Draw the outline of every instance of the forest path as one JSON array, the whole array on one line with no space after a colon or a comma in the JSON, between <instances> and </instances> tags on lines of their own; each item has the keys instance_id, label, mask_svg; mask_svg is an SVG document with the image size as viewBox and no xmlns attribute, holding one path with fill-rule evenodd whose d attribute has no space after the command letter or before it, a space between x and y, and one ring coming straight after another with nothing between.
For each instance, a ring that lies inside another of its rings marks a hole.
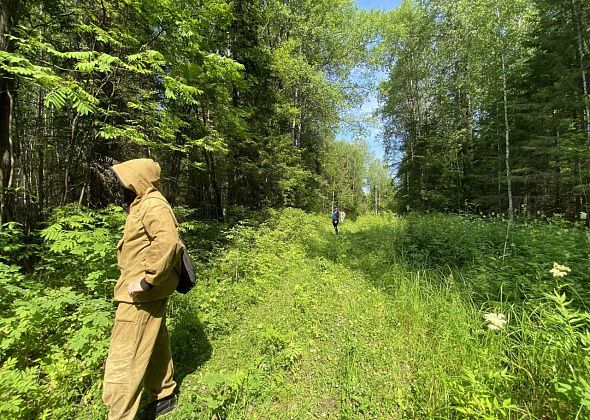
<instances>
[{"instance_id":1,"label":"forest path","mask_svg":"<svg viewBox=\"0 0 590 420\"><path fill-rule=\"evenodd\" d=\"M414 383L421 374L421 369L445 369L436 352L437 347L453 345L446 332L438 334L438 324L456 315L444 309L445 296L430 300L420 274L411 272L395 262L391 251L396 232L403 228L403 221L389 217L365 217L357 221L347 220L338 236L334 235L329 217L310 216L294 210L268 231L254 234L256 241L249 241L248 249L238 247L225 255L221 265L235 266L238 257L242 280L224 286L220 313L205 316L208 325L227 321L224 334L210 335L211 354L204 364L183 379L180 389L180 405L173 418L210 418L214 415L227 418L298 418L367 416L381 418L400 418L408 408ZM433 383L433 393L439 392Z\"/></svg>"}]
</instances>

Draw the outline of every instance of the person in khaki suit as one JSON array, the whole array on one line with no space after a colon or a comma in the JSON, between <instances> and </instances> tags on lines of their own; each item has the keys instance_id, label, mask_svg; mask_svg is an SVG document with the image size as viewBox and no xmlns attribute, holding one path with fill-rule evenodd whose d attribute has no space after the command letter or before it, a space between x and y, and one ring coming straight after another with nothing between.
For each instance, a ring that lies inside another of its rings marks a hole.
<instances>
[{"instance_id":1,"label":"person in khaki suit","mask_svg":"<svg viewBox=\"0 0 590 420\"><path fill-rule=\"evenodd\" d=\"M118 242L118 261L120 276L114 291L114 299L118 303L108 356L105 366L103 400L109 410L108 419L133 419L138 410L142 389L147 391L151 402L146 411L154 417L172 410L176 400L174 392L176 384L173 378L173 366L168 332L166 327L165 318L168 299L178 285L181 254L184 249L177 232L178 225L170 205L156 187L160 177L160 166L151 159L135 159L115 165L111 168L124 188L124 206L128 214L122 239Z\"/></svg>"}]
</instances>

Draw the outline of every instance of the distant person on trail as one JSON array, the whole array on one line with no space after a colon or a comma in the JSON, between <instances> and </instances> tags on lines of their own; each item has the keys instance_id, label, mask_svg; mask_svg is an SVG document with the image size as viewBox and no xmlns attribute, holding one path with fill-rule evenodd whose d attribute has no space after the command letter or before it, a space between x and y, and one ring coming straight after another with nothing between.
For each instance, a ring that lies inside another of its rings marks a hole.
<instances>
[{"instance_id":1,"label":"distant person on trail","mask_svg":"<svg viewBox=\"0 0 590 420\"><path fill-rule=\"evenodd\" d=\"M340 217L338 207L334 207L334 209L332 213L332 222L335 232L338 236L339 233L338 231L339 215Z\"/></svg>"},{"instance_id":2,"label":"distant person on trail","mask_svg":"<svg viewBox=\"0 0 590 420\"><path fill-rule=\"evenodd\" d=\"M105 366L103 400L108 408L108 419L134 419L139 406L142 389L146 389L150 403L143 416L153 418L172 410L176 402L175 390L176 384L173 378L173 366L168 331L166 327L166 309L169 297L175 290L179 281L180 260L184 249L177 232L178 223L168 202L156 188L160 177L160 166L151 159L135 159L115 165L111 168L124 189L124 208L128 214L122 239L118 242L118 263L121 273L114 290L114 298L118 303L108 356Z\"/></svg>"},{"instance_id":3,"label":"distant person on trail","mask_svg":"<svg viewBox=\"0 0 590 420\"><path fill-rule=\"evenodd\" d=\"M341 224L344 223L346 215L347 214L343 211L338 212L340 213L339 221Z\"/></svg>"}]
</instances>

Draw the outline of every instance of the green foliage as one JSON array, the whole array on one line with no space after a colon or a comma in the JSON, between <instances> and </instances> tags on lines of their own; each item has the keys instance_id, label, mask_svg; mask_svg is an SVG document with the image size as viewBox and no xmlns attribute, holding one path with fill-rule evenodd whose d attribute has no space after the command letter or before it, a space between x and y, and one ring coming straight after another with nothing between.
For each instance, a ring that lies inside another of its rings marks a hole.
<instances>
[{"instance_id":1,"label":"green foliage","mask_svg":"<svg viewBox=\"0 0 590 420\"><path fill-rule=\"evenodd\" d=\"M29 80L39 86L49 90L44 100L45 106L60 110L67 105L71 106L77 112L82 115L86 115L94 111L97 104L98 100L90 94L80 85L72 81L55 74L51 68L32 64L29 60L18 54L0 51L0 69L9 74L21 77L25 80Z\"/></svg>"},{"instance_id":2,"label":"green foliage","mask_svg":"<svg viewBox=\"0 0 590 420\"><path fill-rule=\"evenodd\" d=\"M20 266L14 265L7 265L0 261L0 292L3 297L1 301L0 307L4 312L12 301L18 298L21 298L25 291L26 291L27 281L26 277L22 274ZM34 285L30 284L28 285L31 287Z\"/></svg>"},{"instance_id":3,"label":"green foliage","mask_svg":"<svg viewBox=\"0 0 590 420\"><path fill-rule=\"evenodd\" d=\"M2 317L0 321L0 350L2 394L6 401L0 407L0 416L8 418L74 418L80 404L92 407L100 406L97 397L100 393L102 373L101 368L106 357L114 308L111 302L112 289L117 271L114 250L124 218L120 209L112 207L98 212L93 212L74 206L55 209L48 227L41 231L42 243L38 270L30 274L23 274L17 267L0 263L0 282Z\"/></svg>"},{"instance_id":4,"label":"green foliage","mask_svg":"<svg viewBox=\"0 0 590 420\"><path fill-rule=\"evenodd\" d=\"M202 395L194 402L200 405L204 405L208 417L226 418L234 412L232 408L243 396L244 388L248 385L249 377L245 372L239 371L231 374L223 373L217 373L205 376L202 381L204 386L201 391Z\"/></svg>"},{"instance_id":5,"label":"green foliage","mask_svg":"<svg viewBox=\"0 0 590 420\"><path fill-rule=\"evenodd\" d=\"M410 260L415 260L414 264L429 267L445 266L460 267L473 262L481 258L497 258L502 255L506 232L506 227L504 223L492 221L488 222L478 218L471 219L440 214L425 215L411 214L406 218L404 242L401 247Z\"/></svg>"},{"instance_id":6,"label":"green foliage","mask_svg":"<svg viewBox=\"0 0 590 420\"><path fill-rule=\"evenodd\" d=\"M590 315L585 311L575 308L567 297L565 291L556 290L552 293L546 293L542 306L533 309L528 317L523 320L521 334L512 336L514 344L519 346L519 351L513 356L516 360L522 388L526 390L526 383L529 379L522 371L527 371L540 386L531 397L542 397L538 399L531 399L531 402L547 401L553 411L565 417L576 412L576 417L583 418L590 415L590 388L588 384L588 374L590 367ZM550 343L542 352L539 348L539 343ZM547 407L534 407L540 411Z\"/></svg>"},{"instance_id":7,"label":"green foliage","mask_svg":"<svg viewBox=\"0 0 590 420\"><path fill-rule=\"evenodd\" d=\"M393 196L395 191L392 178L386 166L379 160L374 157L365 141L357 140L351 143L344 141L329 141L321 159L323 176L320 182L321 189L320 202L313 207L325 210L333 206L339 206L340 210L344 211L349 215L364 214L368 212L378 213L391 209Z\"/></svg>"},{"instance_id":8,"label":"green foliage","mask_svg":"<svg viewBox=\"0 0 590 420\"><path fill-rule=\"evenodd\" d=\"M552 263L557 261L576 268L567 281L577 290L575 298L578 304L590 301L590 291L585 280L590 273L588 261L588 232L577 225L570 224L557 217L547 221L527 221L511 225L498 218L487 219L436 214L428 215L410 214L406 219L405 234L399 246L399 252L415 266L430 269L463 270L471 277L473 290L483 299L502 300L517 302L526 297L538 298L551 291L558 285L548 273Z\"/></svg>"},{"instance_id":9,"label":"green foliage","mask_svg":"<svg viewBox=\"0 0 590 420\"><path fill-rule=\"evenodd\" d=\"M37 369L33 368L21 369L17 369L17 360L9 358L3 361L0 371L0 394L3 397L0 403L0 413L3 417L10 418L31 418L35 416L36 403L37 399L42 396L42 388L39 384L37 379L38 375Z\"/></svg>"},{"instance_id":10,"label":"green foliage","mask_svg":"<svg viewBox=\"0 0 590 420\"><path fill-rule=\"evenodd\" d=\"M468 418L490 420L500 418L511 418L513 413L518 412L518 406L512 403L511 398L501 399L502 391L515 378L507 373L507 369L499 371L477 372L479 373L468 372L463 376L464 383L455 383L455 389L456 395L452 405L455 410Z\"/></svg>"},{"instance_id":11,"label":"green foliage","mask_svg":"<svg viewBox=\"0 0 590 420\"><path fill-rule=\"evenodd\" d=\"M191 209L178 209L189 250L196 257L199 281L189 295L173 295L168 314L177 379L181 384L180 404L172 418L307 417L503 418L584 417L588 415L588 372L590 368L590 327L584 281L587 260L576 245L587 233L561 221L512 224L507 234L505 222L445 215L371 215L344 222L340 236L334 236L328 215L310 215L295 209L272 211L256 220L245 219L232 227L191 221ZM105 416L100 400L102 365L106 357L113 312L112 303L86 284L70 285L74 277L64 259L74 262L82 280L100 264L114 260L113 253L101 253L119 232L122 215L115 208L97 212L68 207L56 210L44 234L42 271L24 275L16 266L1 265L4 316L0 323L1 390L10 403L0 405L0 415L12 418L49 417L63 418ZM506 272L512 279L525 293L507 293ZM555 277L574 285L565 296ZM552 271L548 257L569 265ZM97 274L99 284L109 284L106 276ZM42 275L45 287L33 287Z\"/></svg>"},{"instance_id":12,"label":"green foliage","mask_svg":"<svg viewBox=\"0 0 590 420\"><path fill-rule=\"evenodd\" d=\"M505 251L506 222L444 215L366 216L345 223L338 238L332 233L328 215L308 215L289 209L274 213L271 219L254 229L246 223L227 231L223 247L201 269L202 281L197 287L195 301L182 300L206 333L192 345L216 350L198 361L198 369L186 377L177 418L266 416L281 418L313 416L323 417L496 418L584 416L588 362L587 313L580 308L583 284L576 280L577 307L550 292L555 287L546 258L561 258L576 242L577 228L559 222L512 225ZM527 294L501 294L503 270L509 269L516 283L535 285L525 258L543 270L548 283ZM490 312L507 314L507 323L492 331L482 319ZM567 263L584 271L583 257L574 251ZM561 247L550 239L551 233L566 242ZM566 280L573 282L578 274L573 267ZM519 254L530 241L531 250Z\"/></svg>"},{"instance_id":13,"label":"green foliage","mask_svg":"<svg viewBox=\"0 0 590 420\"><path fill-rule=\"evenodd\" d=\"M25 242L22 227L20 224L13 222L8 222L1 227L0 232L0 250L1 248L0 261L5 263L18 262L22 262L31 256L32 249L34 249L34 245L29 245Z\"/></svg>"},{"instance_id":14,"label":"green foliage","mask_svg":"<svg viewBox=\"0 0 590 420\"><path fill-rule=\"evenodd\" d=\"M451 394L453 401L453 409L471 418L507 418L518 414L538 418L549 415L564 418L586 418L590 412L588 396L588 370L590 366L590 350L588 343L590 328L589 313L572 308L564 293L556 290L540 300L529 301L524 305L515 307L506 328L499 331L487 331L498 337L488 337L488 346L481 350L484 357L492 356L488 349L493 348L497 357L507 366L500 371L482 369L481 365L467 372L455 382Z\"/></svg>"},{"instance_id":15,"label":"green foliage","mask_svg":"<svg viewBox=\"0 0 590 420\"><path fill-rule=\"evenodd\" d=\"M70 405L81 399L91 388L96 388L102 376L100 369L106 356L109 334L112 323L112 304L101 299L90 299L67 288L59 288L25 293L26 300L16 300L11 306L10 316L1 320L0 328L5 334L0 343L0 359L15 362L7 368L7 374L15 375L22 368L26 372L34 370L36 389L43 394L28 403L27 409L34 413L51 412L58 417L68 417L75 408ZM23 388L18 385L14 391L17 395ZM18 417L27 417L26 412L21 412Z\"/></svg>"},{"instance_id":16,"label":"green foliage","mask_svg":"<svg viewBox=\"0 0 590 420\"><path fill-rule=\"evenodd\" d=\"M173 201L199 209L202 219L223 220L232 209L295 206L310 209L326 205L321 186L324 169L321 155L339 125L339 112L352 104L357 88L348 81L349 72L364 58L371 31L352 0L284 2L277 0L249 3L216 0L175 2L154 0L144 2L117 0L91 5L78 1L56 0L50 4L41 0L15 3L16 17L6 38L11 40L9 51L0 51L0 69L13 94L12 125L15 150L31 150L31 154L14 153L14 184L26 192L14 195L7 203L10 216L32 229L55 207L74 201L93 207L109 203L109 192L100 175L111 162L149 155L162 164L162 192Z\"/></svg>"},{"instance_id":17,"label":"green foliage","mask_svg":"<svg viewBox=\"0 0 590 420\"><path fill-rule=\"evenodd\" d=\"M50 219L49 225L39 233L44 241L43 258L38 268L41 275L45 273L50 277L49 284L56 286L69 286L75 289L104 298L110 298L114 284L119 274L115 258L116 254L116 245L121 236L125 218L125 214L120 207L114 205L102 210L94 212L83 209L75 205L57 208ZM72 257L77 263L72 265Z\"/></svg>"},{"instance_id":18,"label":"green foliage","mask_svg":"<svg viewBox=\"0 0 590 420\"><path fill-rule=\"evenodd\" d=\"M588 213L588 145L590 140L587 74L590 40L587 28L590 23L590 11L581 1L561 2L550 0L453 0L405 1L399 7L380 15L380 37L372 58L388 74L379 87L382 105L380 112L385 127L384 134L387 155L396 165L399 188L398 198L403 210L467 211L505 213L509 206L517 213L528 215L540 212L566 214L569 219L578 219L580 212Z\"/></svg>"}]
</instances>

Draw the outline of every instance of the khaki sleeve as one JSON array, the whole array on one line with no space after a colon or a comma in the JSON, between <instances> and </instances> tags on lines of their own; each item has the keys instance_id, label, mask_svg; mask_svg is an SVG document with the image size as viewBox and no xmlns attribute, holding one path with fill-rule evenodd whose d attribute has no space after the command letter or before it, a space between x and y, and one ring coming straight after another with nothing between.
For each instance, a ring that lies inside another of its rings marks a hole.
<instances>
[{"instance_id":1,"label":"khaki sleeve","mask_svg":"<svg viewBox=\"0 0 590 420\"><path fill-rule=\"evenodd\" d=\"M162 275L174 267L178 262L183 248L178 235L177 228L174 217L171 210L165 202L157 199L152 199L143 217L142 221L147 234L150 240L150 244L146 252L145 265L145 278L148 283L157 286L168 276Z\"/></svg>"}]
</instances>

